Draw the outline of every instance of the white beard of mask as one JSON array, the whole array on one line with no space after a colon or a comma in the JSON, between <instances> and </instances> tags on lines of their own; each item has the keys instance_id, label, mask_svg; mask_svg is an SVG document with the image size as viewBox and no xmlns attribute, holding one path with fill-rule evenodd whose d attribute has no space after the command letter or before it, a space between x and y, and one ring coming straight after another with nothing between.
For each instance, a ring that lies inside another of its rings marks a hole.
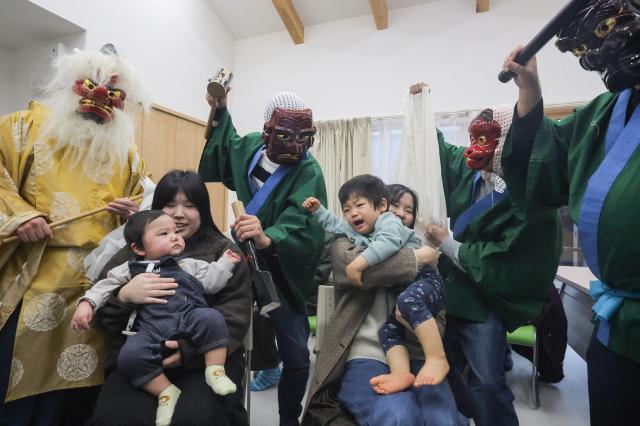
<instances>
[{"instance_id":1,"label":"white beard of mask","mask_svg":"<svg viewBox=\"0 0 640 426\"><path fill-rule=\"evenodd\" d=\"M133 111L113 109L113 118L109 123L99 124L92 120L84 118L76 111L80 97L71 90L72 81L68 88L54 92L50 92L44 103L49 110L49 115L43 125L39 140L45 142L51 139L55 142L51 148L55 151L64 150L64 156L71 156L72 166L77 166L81 160L84 173L93 180L103 184L110 181L115 166L121 166L127 163L128 153L135 143L135 119Z\"/></svg>"}]
</instances>

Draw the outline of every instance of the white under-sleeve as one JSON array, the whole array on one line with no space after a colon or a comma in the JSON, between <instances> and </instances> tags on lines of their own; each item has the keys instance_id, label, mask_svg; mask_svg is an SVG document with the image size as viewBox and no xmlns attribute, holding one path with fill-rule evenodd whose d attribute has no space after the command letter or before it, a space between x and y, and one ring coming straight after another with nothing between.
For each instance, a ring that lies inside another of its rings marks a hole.
<instances>
[{"instance_id":1,"label":"white under-sleeve","mask_svg":"<svg viewBox=\"0 0 640 426\"><path fill-rule=\"evenodd\" d=\"M462 243L458 242L449 235L442 243L439 248L441 252L451 259L458 268L464 272L466 272L464 268L461 266L458 255L459 249Z\"/></svg>"},{"instance_id":2,"label":"white under-sleeve","mask_svg":"<svg viewBox=\"0 0 640 426\"><path fill-rule=\"evenodd\" d=\"M97 282L88 290L85 293L80 300L86 299L94 305L94 311L96 311L105 305L111 296L114 290L126 284L131 280L131 276L129 268L128 262L124 262L124 263L108 271L107 277Z\"/></svg>"},{"instance_id":3,"label":"white under-sleeve","mask_svg":"<svg viewBox=\"0 0 640 426\"><path fill-rule=\"evenodd\" d=\"M215 294L224 288L233 275L232 272L236 265L229 261L223 256L215 262L209 263L200 260L192 259L193 263L192 266L194 271L188 271L198 279L202 283L206 294ZM183 269L187 269L183 265Z\"/></svg>"}]
</instances>

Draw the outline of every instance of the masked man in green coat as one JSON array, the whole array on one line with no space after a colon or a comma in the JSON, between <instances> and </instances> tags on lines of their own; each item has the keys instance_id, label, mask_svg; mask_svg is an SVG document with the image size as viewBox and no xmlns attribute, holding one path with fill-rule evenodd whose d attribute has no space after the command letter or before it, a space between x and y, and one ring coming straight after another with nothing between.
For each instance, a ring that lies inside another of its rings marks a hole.
<instances>
[{"instance_id":1,"label":"masked man in green coat","mask_svg":"<svg viewBox=\"0 0 640 426\"><path fill-rule=\"evenodd\" d=\"M448 379L461 410L472 416L477 426L517 425L518 421L513 404L513 394L507 385L503 365L506 348L506 333L538 317L546 294L554 279L561 252L561 230L558 212L550 209L529 215L520 214L502 177L500 158L503 144L511 122L512 108L499 107L485 110L469 125L470 147L456 147L445 142L442 134L438 132L441 170L448 215L451 220L453 236L442 225L429 224L426 235L442 252L438 267L445 284L445 308L447 315L445 346L451 367ZM453 354L462 354L470 367L467 383L463 382L460 365ZM422 83L411 86L410 93L419 93L426 85Z\"/></svg>"},{"instance_id":2,"label":"masked man in green coat","mask_svg":"<svg viewBox=\"0 0 640 426\"><path fill-rule=\"evenodd\" d=\"M531 59L526 66L516 64L513 59L520 49L513 50L503 66L516 74L515 81L519 88L519 96L514 115L514 124L505 148L504 166L507 180L518 203L526 209L539 209L568 205L571 217L578 226L580 242L588 265L598 280L591 283L591 295L594 300L595 328L587 353L591 425L631 424L640 400L636 387L640 380L640 269L637 262L640 257L640 223L638 219L640 184L638 169L640 165L640 43L640 0L592 0L579 12L574 20L559 31L556 46L563 52L569 51L579 58L580 65L586 70L599 72L608 90L563 120L555 121L543 117L543 104L535 58Z\"/></svg>"},{"instance_id":3,"label":"masked man in green coat","mask_svg":"<svg viewBox=\"0 0 640 426\"><path fill-rule=\"evenodd\" d=\"M243 137L238 135L226 107L226 96L217 100L216 126L211 138L207 141L200 161L199 172L204 181L222 182L228 189L236 191L239 200L244 202L247 213L237 217L232 227L239 240L253 239L260 255L273 276L282 305L268 314L275 331L279 354L283 362L283 371L278 388L280 425L297 425L302 409L301 402L306 388L310 364L308 346L309 328L305 305L309 293L312 289L315 270L324 244L324 232L315 218L301 207L303 202L309 196L317 197L326 205L326 189L320 166L307 151L312 145L315 132L311 111L297 95L283 91L271 98L266 107L263 133L250 133Z\"/></svg>"}]
</instances>

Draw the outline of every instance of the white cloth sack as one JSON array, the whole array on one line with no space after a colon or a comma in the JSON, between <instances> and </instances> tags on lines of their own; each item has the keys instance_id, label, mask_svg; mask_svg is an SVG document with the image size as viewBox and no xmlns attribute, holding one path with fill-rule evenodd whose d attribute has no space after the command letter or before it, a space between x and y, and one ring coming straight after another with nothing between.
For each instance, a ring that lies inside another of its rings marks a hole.
<instances>
[{"instance_id":1,"label":"white cloth sack","mask_svg":"<svg viewBox=\"0 0 640 426\"><path fill-rule=\"evenodd\" d=\"M409 95L405 105L405 116L394 182L388 182L402 184L416 191L419 201L419 207L415 227L421 235L428 224L433 223L447 224L447 218L446 205L442 181L439 150L434 115L431 105L431 95L426 88L420 94Z\"/></svg>"},{"instance_id":2,"label":"white cloth sack","mask_svg":"<svg viewBox=\"0 0 640 426\"><path fill-rule=\"evenodd\" d=\"M126 244L123 234L124 224L109 233L103 238L98 246L85 258L84 263L86 272L85 274L92 282L96 281L102 270L111 258ZM154 191L156 186L150 178L144 177L140 182L143 188L143 199L140 205L139 211L151 209Z\"/></svg>"}]
</instances>

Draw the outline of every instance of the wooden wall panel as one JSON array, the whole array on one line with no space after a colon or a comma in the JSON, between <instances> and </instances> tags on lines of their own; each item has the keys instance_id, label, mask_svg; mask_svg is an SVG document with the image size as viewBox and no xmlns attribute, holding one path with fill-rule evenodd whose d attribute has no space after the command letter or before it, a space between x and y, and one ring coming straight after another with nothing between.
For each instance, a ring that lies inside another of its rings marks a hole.
<instances>
[{"instance_id":1,"label":"wooden wall panel","mask_svg":"<svg viewBox=\"0 0 640 426\"><path fill-rule=\"evenodd\" d=\"M204 140L203 136L205 127L204 122L160 106L154 105L149 113L143 115L141 110L138 116L138 125L136 133L136 143L142 158L145 162L148 174L151 174L152 179L155 183L167 172L174 169L197 171L201 153L204 146ZM224 232L227 218L227 190L221 183L210 183L206 185L210 195L212 215L217 226Z\"/></svg>"},{"instance_id":2,"label":"wooden wall panel","mask_svg":"<svg viewBox=\"0 0 640 426\"><path fill-rule=\"evenodd\" d=\"M141 154L144 161L145 161L148 173L152 176L152 179L156 182L168 171L174 168L175 152L175 144L177 120L176 117L153 108L152 111L143 118L143 138Z\"/></svg>"},{"instance_id":3,"label":"wooden wall panel","mask_svg":"<svg viewBox=\"0 0 640 426\"><path fill-rule=\"evenodd\" d=\"M144 111L142 107L138 107L136 111L136 133L135 137L136 143L138 149L138 153L142 153L143 131L143 123Z\"/></svg>"},{"instance_id":4,"label":"wooden wall panel","mask_svg":"<svg viewBox=\"0 0 640 426\"><path fill-rule=\"evenodd\" d=\"M227 203L228 205L227 189L220 183L205 183L209 192L211 209L212 216L216 225L220 231L224 233L228 231L227 226Z\"/></svg>"},{"instance_id":5,"label":"wooden wall panel","mask_svg":"<svg viewBox=\"0 0 640 426\"><path fill-rule=\"evenodd\" d=\"M197 171L198 166L204 145L204 124L198 123L181 118L177 118L177 123L175 143L175 168L180 169ZM209 192L212 215L217 226L223 232L226 225L227 199L227 189L220 183L207 183L206 185Z\"/></svg>"},{"instance_id":6,"label":"wooden wall panel","mask_svg":"<svg viewBox=\"0 0 640 426\"><path fill-rule=\"evenodd\" d=\"M175 141L175 168L187 170L191 169L197 172L197 169L204 144L204 139L203 135L204 131L202 125L182 119L177 119L177 123Z\"/></svg>"}]
</instances>

